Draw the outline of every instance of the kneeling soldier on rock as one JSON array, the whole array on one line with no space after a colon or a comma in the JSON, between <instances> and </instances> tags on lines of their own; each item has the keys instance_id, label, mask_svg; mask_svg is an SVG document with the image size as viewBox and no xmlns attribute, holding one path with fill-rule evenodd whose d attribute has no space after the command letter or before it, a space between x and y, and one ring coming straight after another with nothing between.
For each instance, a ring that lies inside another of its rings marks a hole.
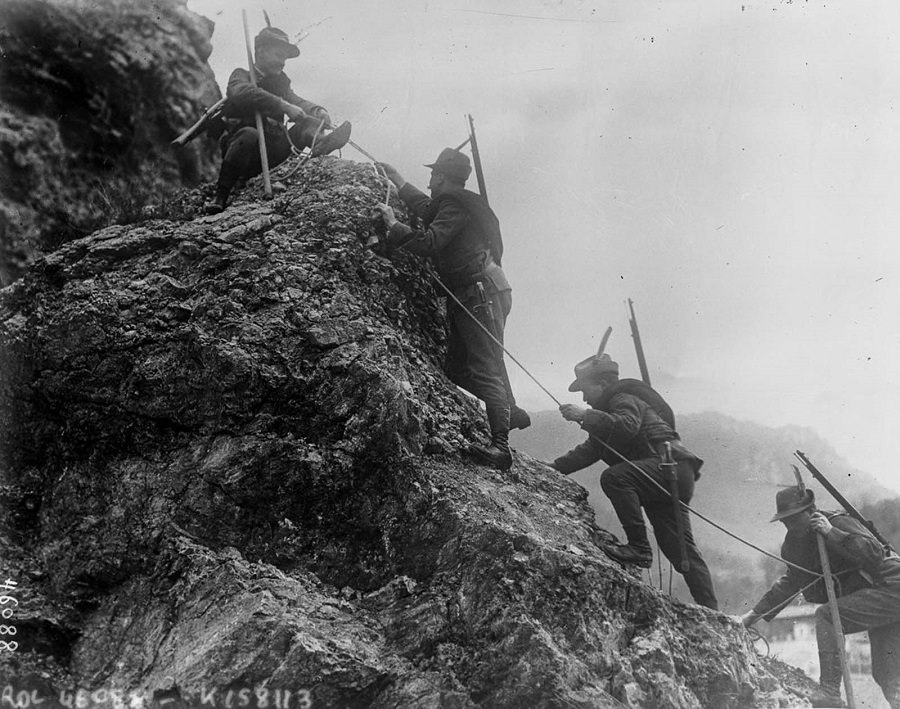
<instances>
[{"instance_id":1,"label":"kneeling soldier on rock","mask_svg":"<svg viewBox=\"0 0 900 709\"><path fill-rule=\"evenodd\" d=\"M324 155L342 147L349 141L351 126L347 121L326 135L322 128L333 128L331 118L325 108L294 93L289 79L283 71L286 60L300 55L299 48L290 42L285 31L267 26L255 37L254 46L256 82L248 69L236 68L229 78L226 93L227 99L222 110L226 123L225 131L219 140L224 155L217 184L215 200L206 207L208 213L221 212L225 207L231 192L237 182L260 174L262 170L258 133L255 118L257 112L262 115L267 160L273 167L284 161L291 153L292 147L297 150L310 147L312 156ZM286 131L283 121L285 116L295 124Z\"/></svg>"}]
</instances>

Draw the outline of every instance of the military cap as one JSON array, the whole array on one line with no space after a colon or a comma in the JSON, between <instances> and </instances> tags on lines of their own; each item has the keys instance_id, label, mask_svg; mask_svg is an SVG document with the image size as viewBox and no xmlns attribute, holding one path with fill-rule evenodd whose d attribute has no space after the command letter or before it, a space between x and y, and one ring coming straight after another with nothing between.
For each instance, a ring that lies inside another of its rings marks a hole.
<instances>
[{"instance_id":1,"label":"military cap","mask_svg":"<svg viewBox=\"0 0 900 709\"><path fill-rule=\"evenodd\" d=\"M460 180L464 182L469 176L472 168L468 156L450 147L443 149L434 163L424 165L427 167L446 176Z\"/></svg>"},{"instance_id":2,"label":"military cap","mask_svg":"<svg viewBox=\"0 0 900 709\"><path fill-rule=\"evenodd\" d=\"M288 58L294 58L300 55L300 49L294 44L290 42L288 35L283 30L273 27L266 27L259 32L254 41L254 46L257 50L262 47L269 46L280 46L286 49Z\"/></svg>"},{"instance_id":3,"label":"military cap","mask_svg":"<svg viewBox=\"0 0 900 709\"><path fill-rule=\"evenodd\" d=\"M618 364L609 357L609 354L605 354L593 355L575 365L574 371L576 379L569 386L568 391L573 392L583 390L583 385L594 382L603 375L611 373L617 375L619 371Z\"/></svg>"}]
</instances>

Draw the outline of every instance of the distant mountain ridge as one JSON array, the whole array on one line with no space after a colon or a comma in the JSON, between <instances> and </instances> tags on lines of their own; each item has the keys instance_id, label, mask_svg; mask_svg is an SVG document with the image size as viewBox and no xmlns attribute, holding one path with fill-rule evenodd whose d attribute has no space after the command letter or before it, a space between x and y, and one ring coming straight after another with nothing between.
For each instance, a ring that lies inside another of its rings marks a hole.
<instances>
[{"instance_id":1,"label":"distant mountain ridge","mask_svg":"<svg viewBox=\"0 0 900 709\"><path fill-rule=\"evenodd\" d=\"M856 507L896 497L896 493L881 485L872 475L852 467L835 452L833 448L812 429L796 426L774 428L710 411L677 416L678 430L685 444L705 461L690 507L734 534L770 552L777 553L783 538L784 527L768 523L774 512L774 497L779 487L794 484L793 464L799 464L793 451L801 450ZM754 580L760 576L759 564L766 559L762 554L695 516L693 520L694 534L716 577L743 574ZM585 440L586 435L577 425L564 421L556 410L532 413L532 427L512 433L511 442L515 448L548 462ZM600 488L599 477L606 465L601 462L569 476L588 490L590 503L595 511L598 524L621 537L622 532L611 506ZM815 492L818 505L824 509L836 509L840 505L801 467L805 483Z\"/></svg>"}]
</instances>

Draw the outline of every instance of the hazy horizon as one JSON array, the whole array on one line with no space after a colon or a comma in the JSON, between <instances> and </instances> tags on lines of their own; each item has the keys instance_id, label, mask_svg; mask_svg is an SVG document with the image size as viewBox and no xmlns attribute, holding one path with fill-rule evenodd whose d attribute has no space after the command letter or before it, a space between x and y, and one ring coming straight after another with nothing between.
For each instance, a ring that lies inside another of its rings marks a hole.
<instances>
[{"instance_id":1,"label":"hazy horizon","mask_svg":"<svg viewBox=\"0 0 900 709\"><path fill-rule=\"evenodd\" d=\"M293 37L304 30L300 56L285 67L297 93L325 105L335 119L354 122L353 139L372 154L395 165L414 185L427 185L427 163L444 147L466 139L466 113L475 119L491 204L501 220L514 302L506 337L509 350L561 401L579 401L566 391L574 363L593 353L607 324L615 328L607 351L621 363L623 376L638 376L624 305L633 298L654 384L680 413L713 410L758 423L810 427L852 464L900 492L893 441L900 424L900 356L898 264L900 165L900 49L891 29L900 26L900 5L883 0L846 4L778 1L721 3L681 0L664 3L474 0L427 2L393 0L372 4L317 0L298 4L268 1L246 5L252 34L263 26L262 9ZM210 61L222 89L232 68L247 63L239 7L223 0L190 0L189 7L217 22ZM509 370L519 400L530 409L550 409L556 404L512 363ZM344 158L365 161L363 156L347 148Z\"/></svg>"}]
</instances>

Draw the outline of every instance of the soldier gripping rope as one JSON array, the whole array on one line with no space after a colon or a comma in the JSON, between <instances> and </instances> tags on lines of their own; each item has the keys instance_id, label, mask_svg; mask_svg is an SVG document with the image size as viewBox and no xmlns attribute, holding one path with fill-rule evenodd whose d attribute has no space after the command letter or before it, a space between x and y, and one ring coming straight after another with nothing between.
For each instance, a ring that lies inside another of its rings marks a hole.
<instances>
[{"instance_id":1,"label":"soldier gripping rope","mask_svg":"<svg viewBox=\"0 0 900 709\"><path fill-rule=\"evenodd\" d=\"M448 302L449 329L445 371L454 383L484 401L491 434L490 446L472 446L470 451L478 460L502 470L509 469L512 461L508 440L509 429L530 426L529 414L515 404L505 367L502 347L505 324L512 305L511 289L501 265L502 242L498 219L485 200L479 195L464 188L472 169L469 158L458 150L446 147L429 167L432 171L429 183L430 198L407 182L394 167L386 163L378 163L398 190L400 197L422 225L417 229L398 221L391 207L380 203L379 208L387 228L386 245L435 259L441 283L453 297Z\"/></svg>"},{"instance_id":2,"label":"soldier gripping rope","mask_svg":"<svg viewBox=\"0 0 900 709\"><path fill-rule=\"evenodd\" d=\"M718 606L709 569L694 540L686 504L690 502L703 461L685 447L676 432L672 410L657 392L643 382L632 379L619 380L619 366L606 354L599 352L575 365L575 379L569 387L570 392L580 391L589 408L568 404L560 404L560 412L566 420L578 423L590 436L585 442L553 461L552 467L567 475L602 460L610 466L601 474L601 486L611 502L626 535L627 543L607 546L604 552L617 561L649 568L653 561L641 508L647 513L661 551L683 575L695 602L714 610ZM676 482L676 494L672 494L672 482Z\"/></svg>"},{"instance_id":3,"label":"soldier gripping rope","mask_svg":"<svg viewBox=\"0 0 900 709\"><path fill-rule=\"evenodd\" d=\"M294 93L289 79L283 70L286 60L299 56L300 51L283 30L266 26L254 39L254 60L247 69L237 67L229 78L221 115L224 119L224 131L219 139L223 155L214 201L205 206L208 213L219 213L226 207L230 194L238 181L258 175L268 169L264 161L273 167L284 161L291 153L309 147L313 157L327 154L344 146L349 141L351 126L347 121L335 128L325 108ZM260 147L260 127L264 142L264 154ZM288 129L284 123L285 117L294 124ZM333 129L329 134L323 129Z\"/></svg>"}]
</instances>

